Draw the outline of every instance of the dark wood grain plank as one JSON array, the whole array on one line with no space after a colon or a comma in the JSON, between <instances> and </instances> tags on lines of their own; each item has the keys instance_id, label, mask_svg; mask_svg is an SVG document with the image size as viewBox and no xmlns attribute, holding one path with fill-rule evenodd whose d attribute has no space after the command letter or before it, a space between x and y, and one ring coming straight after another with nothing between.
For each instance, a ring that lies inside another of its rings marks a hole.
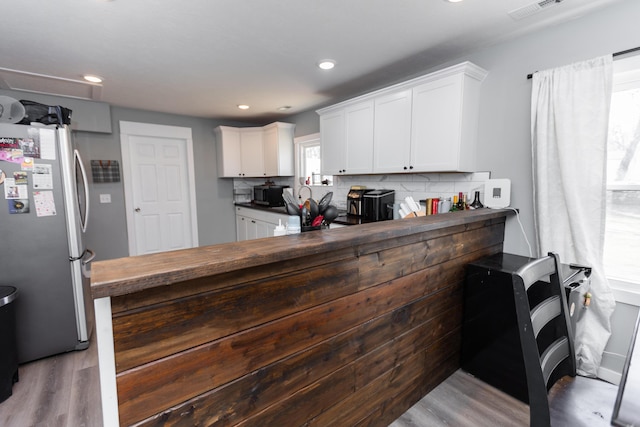
<instances>
[{"instance_id":1,"label":"dark wood grain plank","mask_svg":"<svg viewBox=\"0 0 640 427\"><path fill-rule=\"evenodd\" d=\"M112 312L115 318L121 313L156 304L160 304L194 295L206 293L272 277L319 266L356 257L354 246L342 250L325 253L320 257L306 257L287 260L277 263L252 267L184 281L173 284L147 289L138 292L112 297Z\"/></svg>"},{"instance_id":2,"label":"dark wood grain plank","mask_svg":"<svg viewBox=\"0 0 640 427\"><path fill-rule=\"evenodd\" d=\"M158 304L114 317L113 322L116 353L116 370L120 372L217 339L356 292L359 287L357 258L332 263L330 269L323 266L307 269L284 275L277 275L229 289L185 297L168 303Z\"/></svg>"}]
</instances>

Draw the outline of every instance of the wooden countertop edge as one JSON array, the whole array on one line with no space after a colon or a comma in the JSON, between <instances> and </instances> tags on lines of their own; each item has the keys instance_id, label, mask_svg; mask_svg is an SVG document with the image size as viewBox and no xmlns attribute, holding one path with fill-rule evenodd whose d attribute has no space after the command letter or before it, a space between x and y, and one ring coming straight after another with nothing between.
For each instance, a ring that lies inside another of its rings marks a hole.
<instances>
[{"instance_id":1,"label":"wooden countertop edge","mask_svg":"<svg viewBox=\"0 0 640 427\"><path fill-rule=\"evenodd\" d=\"M266 239L261 239L199 247L175 251L93 262L92 267L91 294L94 299L111 296L119 296L155 287L232 271L296 258L358 245L370 241L374 234L384 239L404 236L427 231L504 217L515 212L508 209L482 209L477 210L358 225L332 230L302 233L297 235L267 238L269 245L265 246Z\"/></svg>"}]
</instances>

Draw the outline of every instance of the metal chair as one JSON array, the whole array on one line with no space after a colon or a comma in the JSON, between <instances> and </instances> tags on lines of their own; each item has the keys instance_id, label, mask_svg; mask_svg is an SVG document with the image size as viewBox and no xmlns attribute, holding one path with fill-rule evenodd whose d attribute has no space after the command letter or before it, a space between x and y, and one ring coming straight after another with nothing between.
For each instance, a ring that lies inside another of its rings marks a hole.
<instances>
[{"instance_id":1,"label":"metal chair","mask_svg":"<svg viewBox=\"0 0 640 427\"><path fill-rule=\"evenodd\" d=\"M550 427L550 414L548 392L555 382L566 375L576 376L576 368L573 338L565 293L559 271L560 262L557 254L550 252L548 256L531 261L512 274L512 280L521 345L526 374L530 409L530 426L535 427L541 426Z\"/></svg>"}]
</instances>

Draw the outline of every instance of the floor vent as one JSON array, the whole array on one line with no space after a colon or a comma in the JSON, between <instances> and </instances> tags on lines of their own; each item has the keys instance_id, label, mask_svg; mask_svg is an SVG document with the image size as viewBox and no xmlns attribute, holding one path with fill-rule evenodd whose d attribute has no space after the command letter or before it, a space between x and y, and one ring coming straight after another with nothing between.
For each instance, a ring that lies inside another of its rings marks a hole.
<instances>
[{"instance_id":1,"label":"floor vent","mask_svg":"<svg viewBox=\"0 0 640 427\"><path fill-rule=\"evenodd\" d=\"M528 17L537 13L543 10L559 3L564 0L542 0L537 2L536 2L508 12L509 16L515 20L519 20Z\"/></svg>"}]
</instances>

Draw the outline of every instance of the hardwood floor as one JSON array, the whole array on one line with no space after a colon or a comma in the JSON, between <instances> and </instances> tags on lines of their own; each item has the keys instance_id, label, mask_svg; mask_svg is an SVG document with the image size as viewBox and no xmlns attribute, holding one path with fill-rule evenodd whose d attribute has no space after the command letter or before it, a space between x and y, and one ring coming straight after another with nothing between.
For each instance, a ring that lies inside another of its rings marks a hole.
<instances>
[{"instance_id":1,"label":"hardwood floor","mask_svg":"<svg viewBox=\"0 0 640 427\"><path fill-rule=\"evenodd\" d=\"M96 342L92 342L87 350L67 353L24 364L19 367L19 382L13 385L13 395L0 404L0 427L29 427L33 426L56 427L102 427L102 416L99 392L99 376L97 362Z\"/></svg>"},{"instance_id":2,"label":"hardwood floor","mask_svg":"<svg viewBox=\"0 0 640 427\"><path fill-rule=\"evenodd\" d=\"M20 366L20 381L13 386L13 396L0 404L0 427L29 427L34 426L57 427L102 427L102 419L99 392L99 381L96 346L93 342L89 349L51 357ZM486 384L459 369L451 376L394 422L390 427L486 427L528 426L529 417L527 405L493 387ZM554 417L562 416L563 420L557 425L576 427L582 426L597 427L609 426L615 399L617 387L607 384L608 391L595 393L598 402L593 403L581 400L560 402L561 409L554 408ZM568 388L574 387L582 382L592 380L579 377L563 380L561 387Z\"/></svg>"},{"instance_id":3,"label":"hardwood floor","mask_svg":"<svg viewBox=\"0 0 640 427\"><path fill-rule=\"evenodd\" d=\"M492 427L529 426L529 406L459 369L450 377L412 407L393 423L389 427ZM617 386L598 380L581 377L566 377L556 383L550 394L551 398L552 427L609 427L617 391Z\"/></svg>"}]
</instances>

